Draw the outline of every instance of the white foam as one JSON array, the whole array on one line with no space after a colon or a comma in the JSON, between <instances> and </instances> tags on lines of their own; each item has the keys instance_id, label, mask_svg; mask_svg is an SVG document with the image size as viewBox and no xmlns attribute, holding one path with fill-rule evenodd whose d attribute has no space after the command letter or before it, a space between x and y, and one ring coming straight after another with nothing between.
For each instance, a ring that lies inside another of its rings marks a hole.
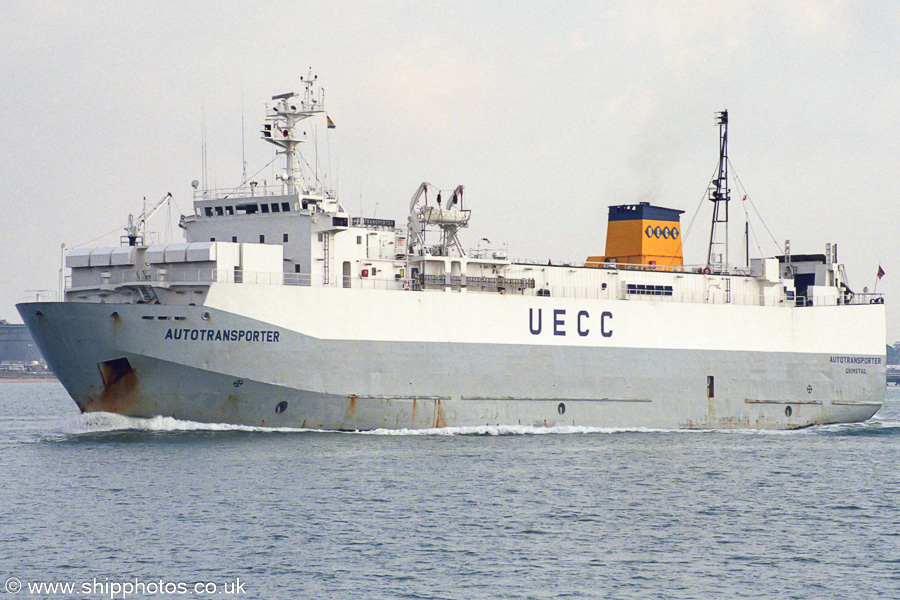
<instances>
[{"instance_id":1,"label":"white foam","mask_svg":"<svg viewBox=\"0 0 900 600\"><path fill-rule=\"evenodd\" d=\"M160 432L193 431L235 431L258 432L286 432L311 431L306 429L283 427L263 427L221 423L204 423L177 419L170 417L158 416L151 418L139 418L104 412L94 412L76 415L62 424L63 433L70 434L98 433L114 431L147 431Z\"/></svg>"},{"instance_id":2,"label":"white foam","mask_svg":"<svg viewBox=\"0 0 900 600\"><path fill-rule=\"evenodd\" d=\"M636 427L541 426L513 425L491 425L414 429L405 428L395 429L382 428L368 431L326 431L306 428L253 426L223 423L203 423L161 416L150 418L139 418L104 412L91 412L72 416L61 424L61 433L71 435L120 431L175 432L203 431L216 432L228 432L232 431L290 433L306 432L339 433L355 435L405 436L550 435L643 433L663 433L702 434L719 433L745 435L805 435L851 428L888 428L900 426L899 422L878 420L877 422L827 425L795 430L743 429L672 429Z\"/></svg>"},{"instance_id":3,"label":"white foam","mask_svg":"<svg viewBox=\"0 0 900 600\"><path fill-rule=\"evenodd\" d=\"M369 431L361 431L356 433L367 435L411 436L433 435L444 436L473 435L540 435L616 433L638 432L647 433L665 433L680 432L683 430L656 429L646 428L623 428L572 426L554 426L550 427L524 426L486 425L482 426L467 426L421 429L377 429Z\"/></svg>"}]
</instances>

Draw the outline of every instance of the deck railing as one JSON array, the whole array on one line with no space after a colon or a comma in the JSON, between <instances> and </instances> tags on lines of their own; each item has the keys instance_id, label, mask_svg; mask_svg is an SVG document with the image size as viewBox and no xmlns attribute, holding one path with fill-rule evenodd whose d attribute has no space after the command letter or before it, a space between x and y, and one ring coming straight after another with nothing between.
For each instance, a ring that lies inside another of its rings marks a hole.
<instances>
[{"instance_id":1,"label":"deck railing","mask_svg":"<svg viewBox=\"0 0 900 600\"><path fill-rule=\"evenodd\" d=\"M100 272L96 271L81 272L65 277L65 289L70 292L98 289L111 291L120 288L191 286L207 286L214 283L231 283L251 285L306 286L379 290L444 292L460 292L460 285L450 287L426 285L424 290L413 280L401 278L358 277L332 277L326 282L323 277L308 274L259 272L229 269L148 268L144 269L112 269ZM884 303L883 294L856 294L851 297L842 296L813 298L765 295L743 295L716 290L699 291L682 291L666 286L642 286L639 292L624 284L607 286L606 290L600 285L589 286L539 285L534 289L519 289L511 285L500 289L495 288L467 287L468 293L524 295L558 298L613 299L637 302L667 302L701 304L727 304L761 306L811 306Z\"/></svg>"}]
</instances>

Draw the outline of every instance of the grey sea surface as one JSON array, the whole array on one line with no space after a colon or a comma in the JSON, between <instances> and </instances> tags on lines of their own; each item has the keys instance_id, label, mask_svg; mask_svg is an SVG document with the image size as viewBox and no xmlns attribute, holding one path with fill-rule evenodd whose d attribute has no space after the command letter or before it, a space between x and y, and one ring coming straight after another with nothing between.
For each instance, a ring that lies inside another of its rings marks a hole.
<instances>
[{"instance_id":1,"label":"grey sea surface","mask_svg":"<svg viewBox=\"0 0 900 600\"><path fill-rule=\"evenodd\" d=\"M790 432L555 430L475 428L423 432L329 433L204 425L162 418L144 420L104 414L80 415L58 383L0 383L0 596L12 598L448 598L900 598L900 389L888 388L886 406L868 423L820 427ZM38 586L70 584L71 589Z\"/></svg>"}]
</instances>

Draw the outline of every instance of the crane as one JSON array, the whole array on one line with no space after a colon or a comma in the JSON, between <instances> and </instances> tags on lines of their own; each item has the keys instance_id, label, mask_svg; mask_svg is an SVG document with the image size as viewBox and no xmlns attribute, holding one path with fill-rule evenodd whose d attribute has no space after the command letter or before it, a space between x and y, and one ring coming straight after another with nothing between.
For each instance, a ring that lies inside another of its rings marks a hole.
<instances>
[{"instance_id":1,"label":"crane","mask_svg":"<svg viewBox=\"0 0 900 600\"><path fill-rule=\"evenodd\" d=\"M129 247L138 245L138 239L142 244L147 221L155 215L158 211L169 199L173 198L172 192L169 192L155 204L148 213L146 207L146 196L144 200L145 207L143 212L135 220L132 214L128 214L128 221L125 229Z\"/></svg>"}]
</instances>

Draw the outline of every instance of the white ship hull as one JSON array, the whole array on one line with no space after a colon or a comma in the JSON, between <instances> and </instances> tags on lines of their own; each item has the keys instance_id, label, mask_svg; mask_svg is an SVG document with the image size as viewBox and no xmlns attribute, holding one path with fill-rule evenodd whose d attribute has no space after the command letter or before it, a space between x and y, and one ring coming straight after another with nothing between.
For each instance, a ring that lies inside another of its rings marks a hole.
<instances>
[{"instance_id":1,"label":"white ship hull","mask_svg":"<svg viewBox=\"0 0 900 600\"><path fill-rule=\"evenodd\" d=\"M195 181L193 211L180 219L185 243L145 244L146 223L171 195L127 223L127 246L71 249L65 256L65 302L21 304L18 309L49 364L82 411L109 411L139 417L168 416L197 421L339 430L460 426L574 426L628 428L791 428L868 419L882 404L885 387L885 314L881 296L852 293L832 244L822 254L751 258L744 267L729 266L727 235L727 111L718 113L720 159L709 193L714 209L707 263L684 265L680 210L642 203L609 206L606 251L579 264L509 259L505 248L465 249L459 235L471 219L471 206L462 184L449 191L423 181L411 198L405 228L393 220L351 216L299 153L307 124L335 125L325 115L324 94L311 75L302 81L302 92L273 95L260 136L284 156L284 171L275 187L244 180L235 190L201 190ZM548 198L548 208L566 211L565 204Z\"/></svg>"},{"instance_id":2,"label":"white ship hull","mask_svg":"<svg viewBox=\"0 0 900 600\"><path fill-rule=\"evenodd\" d=\"M884 305L776 307L670 302L648 298L639 300L592 299L212 283L202 306L153 304L31 303L17 307L52 369L83 411L110 411L137 417L168 416L195 421L342 430L498 425L613 427L617 428L743 428L788 429L819 424L864 421L881 407L885 388Z\"/></svg>"}]
</instances>

